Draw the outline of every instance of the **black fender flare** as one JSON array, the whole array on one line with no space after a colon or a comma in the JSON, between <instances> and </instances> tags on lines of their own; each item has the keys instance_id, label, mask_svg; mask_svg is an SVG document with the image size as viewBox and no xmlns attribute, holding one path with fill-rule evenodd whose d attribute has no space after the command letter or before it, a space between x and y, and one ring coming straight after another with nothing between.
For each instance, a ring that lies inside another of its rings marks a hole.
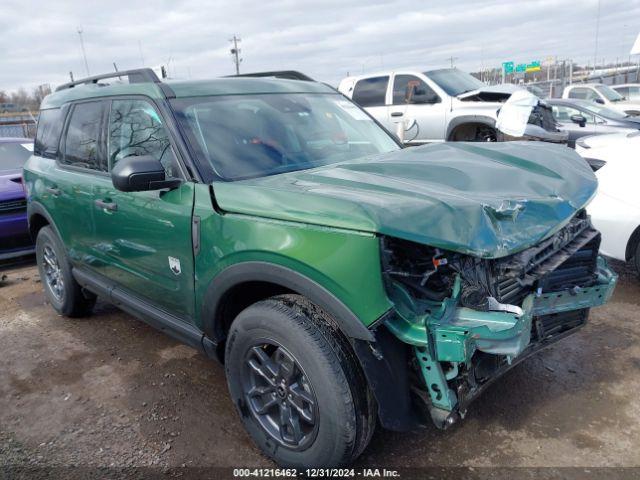
<instances>
[{"instance_id":1,"label":"black fender flare","mask_svg":"<svg viewBox=\"0 0 640 480\"><path fill-rule=\"evenodd\" d=\"M47 222L53 229L58 238L62 239L59 231L53 219L49 213L43 205L39 202L35 201L32 201L27 203L27 219L29 228L29 232L31 233L32 219L35 214L40 215L45 218ZM34 243L35 242L36 238L33 238Z\"/></svg>"},{"instance_id":2,"label":"black fender flare","mask_svg":"<svg viewBox=\"0 0 640 480\"><path fill-rule=\"evenodd\" d=\"M313 280L289 268L269 262L253 261L248 261L231 265L218 274L210 283L206 291L201 310L201 316L203 329L207 336L216 342L220 342L219 325L222 302L226 293L236 286L246 282L268 282L285 288L304 296L331 315L347 337L368 341L375 341L372 333L346 305L325 288Z\"/></svg>"},{"instance_id":3,"label":"black fender flare","mask_svg":"<svg viewBox=\"0 0 640 480\"><path fill-rule=\"evenodd\" d=\"M454 130L461 125L474 123L475 124L483 124L495 129L496 120L490 117L481 115L465 115L453 118L448 124L445 139L449 141Z\"/></svg>"}]
</instances>

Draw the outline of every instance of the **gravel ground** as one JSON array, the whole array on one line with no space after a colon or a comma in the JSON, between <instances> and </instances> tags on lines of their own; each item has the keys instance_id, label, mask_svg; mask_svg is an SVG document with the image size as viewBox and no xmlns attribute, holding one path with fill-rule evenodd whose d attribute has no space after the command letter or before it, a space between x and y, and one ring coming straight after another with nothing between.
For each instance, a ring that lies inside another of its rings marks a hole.
<instances>
[{"instance_id":1,"label":"gravel ground","mask_svg":"<svg viewBox=\"0 0 640 480\"><path fill-rule=\"evenodd\" d=\"M72 320L58 317L45 301L35 266L30 263L1 269L0 288L0 478L185 477L230 476L233 467L275 467L257 451L243 430L230 401L222 368L188 347L182 345L111 306L100 302L91 317ZM460 473L494 478L497 472L518 472L519 478L586 478L589 474L611 478L640 477L640 283L625 265L614 261L613 266L622 276L611 303L594 311L586 328L514 368L475 402L464 422L444 433L430 427L404 435L378 429L371 444L357 463L356 467L427 468L437 477L440 467L465 467Z\"/></svg>"}]
</instances>

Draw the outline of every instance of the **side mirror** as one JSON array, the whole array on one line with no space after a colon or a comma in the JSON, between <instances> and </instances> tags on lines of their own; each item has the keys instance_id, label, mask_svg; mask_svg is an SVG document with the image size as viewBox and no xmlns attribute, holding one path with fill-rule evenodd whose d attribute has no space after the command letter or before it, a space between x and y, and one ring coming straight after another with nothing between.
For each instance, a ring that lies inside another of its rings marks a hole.
<instances>
[{"instance_id":1,"label":"side mirror","mask_svg":"<svg viewBox=\"0 0 640 480\"><path fill-rule=\"evenodd\" d=\"M596 98L595 100L594 98L594 102L600 104L605 104L604 100L600 98Z\"/></svg>"},{"instance_id":2,"label":"side mirror","mask_svg":"<svg viewBox=\"0 0 640 480\"><path fill-rule=\"evenodd\" d=\"M579 124L580 127L585 127L587 119L582 115L576 114L570 116L570 118L573 123Z\"/></svg>"},{"instance_id":3,"label":"side mirror","mask_svg":"<svg viewBox=\"0 0 640 480\"><path fill-rule=\"evenodd\" d=\"M118 190L125 192L147 191L176 188L181 184L181 180L177 179L166 179L164 168L160 161L151 156L129 156L119 160L111 172L111 176L114 187Z\"/></svg>"}]
</instances>

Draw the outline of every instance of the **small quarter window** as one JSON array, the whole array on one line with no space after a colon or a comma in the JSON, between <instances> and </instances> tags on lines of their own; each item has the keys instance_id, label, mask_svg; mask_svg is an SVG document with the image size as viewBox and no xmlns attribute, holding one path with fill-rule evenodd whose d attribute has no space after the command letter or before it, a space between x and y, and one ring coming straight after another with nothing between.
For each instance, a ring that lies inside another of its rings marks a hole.
<instances>
[{"instance_id":1,"label":"small quarter window","mask_svg":"<svg viewBox=\"0 0 640 480\"><path fill-rule=\"evenodd\" d=\"M64 146L64 154L61 159L61 163L68 165L76 166L99 171L107 172L106 163L102 157L100 146L100 136L103 113L103 102L89 102L77 104L73 107L67 129Z\"/></svg>"},{"instance_id":2,"label":"small quarter window","mask_svg":"<svg viewBox=\"0 0 640 480\"><path fill-rule=\"evenodd\" d=\"M50 158L56 158L58 151L58 147L63 120L61 109L60 108L41 110L39 117L34 147L34 154L40 156Z\"/></svg>"}]
</instances>

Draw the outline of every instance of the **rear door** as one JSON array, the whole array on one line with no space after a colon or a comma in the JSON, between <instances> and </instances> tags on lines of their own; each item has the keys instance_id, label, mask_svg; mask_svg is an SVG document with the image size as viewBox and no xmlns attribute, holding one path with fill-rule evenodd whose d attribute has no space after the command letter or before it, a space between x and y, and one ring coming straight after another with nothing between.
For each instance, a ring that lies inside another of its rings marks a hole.
<instances>
[{"instance_id":1,"label":"rear door","mask_svg":"<svg viewBox=\"0 0 640 480\"><path fill-rule=\"evenodd\" d=\"M93 188L96 182L108 178L106 156L102 131L106 102L98 100L78 103L69 106L69 113L62 134L56 162L39 161L39 166L46 170L42 177L42 185L38 187L41 192L40 198L51 215L71 259L75 264L92 262L91 248L95 226L95 217L93 207Z\"/></svg>"},{"instance_id":2,"label":"rear door","mask_svg":"<svg viewBox=\"0 0 640 480\"><path fill-rule=\"evenodd\" d=\"M193 318L194 306L193 288L194 278L192 239L192 215L194 196L194 184L186 181L177 189L145 192L123 192L116 190L108 176L95 189L93 206L96 217L96 237L95 252L101 261L96 263L97 270L136 296L186 320ZM184 179L166 123L156 105L143 97L112 99L108 115L106 133L109 172L121 159L131 155L152 155L164 165L167 177Z\"/></svg>"},{"instance_id":3,"label":"rear door","mask_svg":"<svg viewBox=\"0 0 640 480\"><path fill-rule=\"evenodd\" d=\"M387 95L389 84L389 75L359 79L356 83L353 90L352 100L359 105L364 108L379 122L392 133L395 133L395 125L389 121L387 113Z\"/></svg>"}]
</instances>

